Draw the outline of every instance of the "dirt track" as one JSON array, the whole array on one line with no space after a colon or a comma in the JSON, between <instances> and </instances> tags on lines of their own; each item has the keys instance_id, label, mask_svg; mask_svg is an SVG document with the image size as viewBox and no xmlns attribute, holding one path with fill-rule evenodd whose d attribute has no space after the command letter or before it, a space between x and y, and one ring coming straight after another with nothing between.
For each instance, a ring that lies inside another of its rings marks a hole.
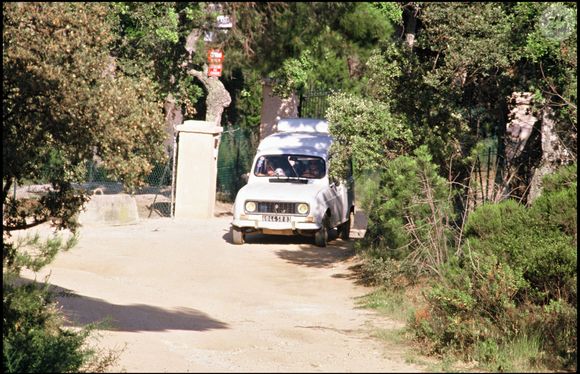
<instances>
[{"instance_id":1,"label":"dirt track","mask_svg":"<svg viewBox=\"0 0 580 374\"><path fill-rule=\"evenodd\" d=\"M403 348L390 346L371 337L374 327L399 328L400 324L377 317L374 312L356 307L357 298L371 291L356 284L350 267L355 264L351 242L334 239L327 248L316 248L310 238L267 236L248 236L249 243L242 246L232 245L229 231L230 216L224 215L211 220L184 221L161 218L142 220L139 224L124 226L94 226L81 228L79 244L69 252L61 253L54 262L37 275L39 280L50 272L50 282L68 296L58 298L65 313L75 325L110 319L110 324L101 331L99 346L124 350L112 371L143 372L418 372L426 369L405 362Z\"/></svg>"}]
</instances>

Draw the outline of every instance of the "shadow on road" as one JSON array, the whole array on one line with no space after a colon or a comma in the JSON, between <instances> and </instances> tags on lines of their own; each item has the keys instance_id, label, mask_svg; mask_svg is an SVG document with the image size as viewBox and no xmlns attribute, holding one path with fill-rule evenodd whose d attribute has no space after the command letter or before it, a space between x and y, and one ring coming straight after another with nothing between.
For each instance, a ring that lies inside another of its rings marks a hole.
<instances>
[{"instance_id":1,"label":"shadow on road","mask_svg":"<svg viewBox=\"0 0 580 374\"><path fill-rule=\"evenodd\" d=\"M62 306L62 313L66 318L65 326L81 327L88 324L97 324L99 330L121 331L128 332L151 331L181 330L192 331L203 331L229 328L228 324L209 317L204 313L192 308L181 307L171 310L143 304L121 305L112 304L104 300L75 294L73 291L50 284L50 291L54 293L59 306ZM25 282L31 281L21 279Z\"/></svg>"},{"instance_id":2,"label":"shadow on road","mask_svg":"<svg viewBox=\"0 0 580 374\"><path fill-rule=\"evenodd\" d=\"M304 247L299 250L280 250L275 253L280 257L290 263L304 266L321 268L330 266L335 263L344 261L354 256L354 252L352 246L343 241L338 241L335 243L331 243L326 247L323 248L314 246Z\"/></svg>"},{"instance_id":3,"label":"shadow on road","mask_svg":"<svg viewBox=\"0 0 580 374\"><path fill-rule=\"evenodd\" d=\"M98 327L105 330L134 332L143 331L161 331L172 330L203 331L228 328L227 324L214 319L195 309L182 307L175 310L170 310L143 304L121 305L112 304L100 299L83 296L58 297L59 304L63 306L63 313L68 318L70 326L81 326L91 323L104 322Z\"/></svg>"},{"instance_id":4,"label":"shadow on road","mask_svg":"<svg viewBox=\"0 0 580 374\"><path fill-rule=\"evenodd\" d=\"M268 245L277 244L284 245L288 244L307 245L313 245L313 238L311 237L296 235L292 236L276 235L268 235L257 233L246 234L245 240L247 244L256 245ZM226 242L230 244L234 244L233 242L232 235L229 229L222 237Z\"/></svg>"},{"instance_id":5,"label":"shadow on road","mask_svg":"<svg viewBox=\"0 0 580 374\"><path fill-rule=\"evenodd\" d=\"M274 235L267 235L256 233L246 234L246 245L299 245L300 249L287 250L285 249L277 250L276 255L290 263L310 267L327 267L335 263L343 261L354 256L353 241L344 241L338 238L338 231L335 229L329 231L329 241L327 247L318 247L314 245L314 237L296 235L292 236ZM233 244L231 232L228 232L223 235L223 239L228 243Z\"/></svg>"}]
</instances>

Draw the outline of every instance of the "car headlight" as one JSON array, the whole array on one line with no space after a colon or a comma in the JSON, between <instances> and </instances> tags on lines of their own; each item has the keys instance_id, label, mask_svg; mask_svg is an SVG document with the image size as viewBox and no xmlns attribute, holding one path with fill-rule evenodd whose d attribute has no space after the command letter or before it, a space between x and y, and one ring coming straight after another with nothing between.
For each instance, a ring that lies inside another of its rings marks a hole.
<instances>
[{"instance_id":1,"label":"car headlight","mask_svg":"<svg viewBox=\"0 0 580 374\"><path fill-rule=\"evenodd\" d=\"M251 201L249 201L245 203L245 210L250 213L255 211L256 209L256 203Z\"/></svg>"},{"instance_id":2,"label":"car headlight","mask_svg":"<svg viewBox=\"0 0 580 374\"><path fill-rule=\"evenodd\" d=\"M297 210L299 214L304 214L308 213L309 209L309 208L308 204L304 203L299 203L297 207Z\"/></svg>"}]
</instances>

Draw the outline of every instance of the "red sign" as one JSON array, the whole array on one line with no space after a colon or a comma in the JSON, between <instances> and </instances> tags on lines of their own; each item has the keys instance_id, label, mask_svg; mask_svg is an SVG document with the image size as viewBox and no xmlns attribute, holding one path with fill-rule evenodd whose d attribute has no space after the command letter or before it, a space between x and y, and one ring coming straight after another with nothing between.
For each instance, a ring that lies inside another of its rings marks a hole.
<instances>
[{"instance_id":1,"label":"red sign","mask_svg":"<svg viewBox=\"0 0 580 374\"><path fill-rule=\"evenodd\" d=\"M224 56L223 52L219 49L210 49L208 52L208 62L211 64L220 64L224 61Z\"/></svg>"},{"instance_id":2,"label":"red sign","mask_svg":"<svg viewBox=\"0 0 580 374\"><path fill-rule=\"evenodd\" d=\"M214 76L216 77L220 77L222 73L222 65L220 64L210 64L208 68L208 76L210 77Z\"/></svg>"}]
</instances>

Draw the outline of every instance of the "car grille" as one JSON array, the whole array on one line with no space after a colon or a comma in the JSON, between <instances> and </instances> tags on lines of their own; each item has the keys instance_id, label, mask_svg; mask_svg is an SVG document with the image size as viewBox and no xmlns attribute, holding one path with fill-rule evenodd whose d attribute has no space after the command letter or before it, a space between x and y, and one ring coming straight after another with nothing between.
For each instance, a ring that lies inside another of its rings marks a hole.
<instances>
[{"instance_id":1,"label":"car grille","mask_svg":"<svg viewBox=\"0 0 580 374\"><path fill-rule=\"evenodd\" d=\"M297 203L279 202L257 202L257 213L265 213L286 214L296 214Z\"/></svg>"}]
</instances>

